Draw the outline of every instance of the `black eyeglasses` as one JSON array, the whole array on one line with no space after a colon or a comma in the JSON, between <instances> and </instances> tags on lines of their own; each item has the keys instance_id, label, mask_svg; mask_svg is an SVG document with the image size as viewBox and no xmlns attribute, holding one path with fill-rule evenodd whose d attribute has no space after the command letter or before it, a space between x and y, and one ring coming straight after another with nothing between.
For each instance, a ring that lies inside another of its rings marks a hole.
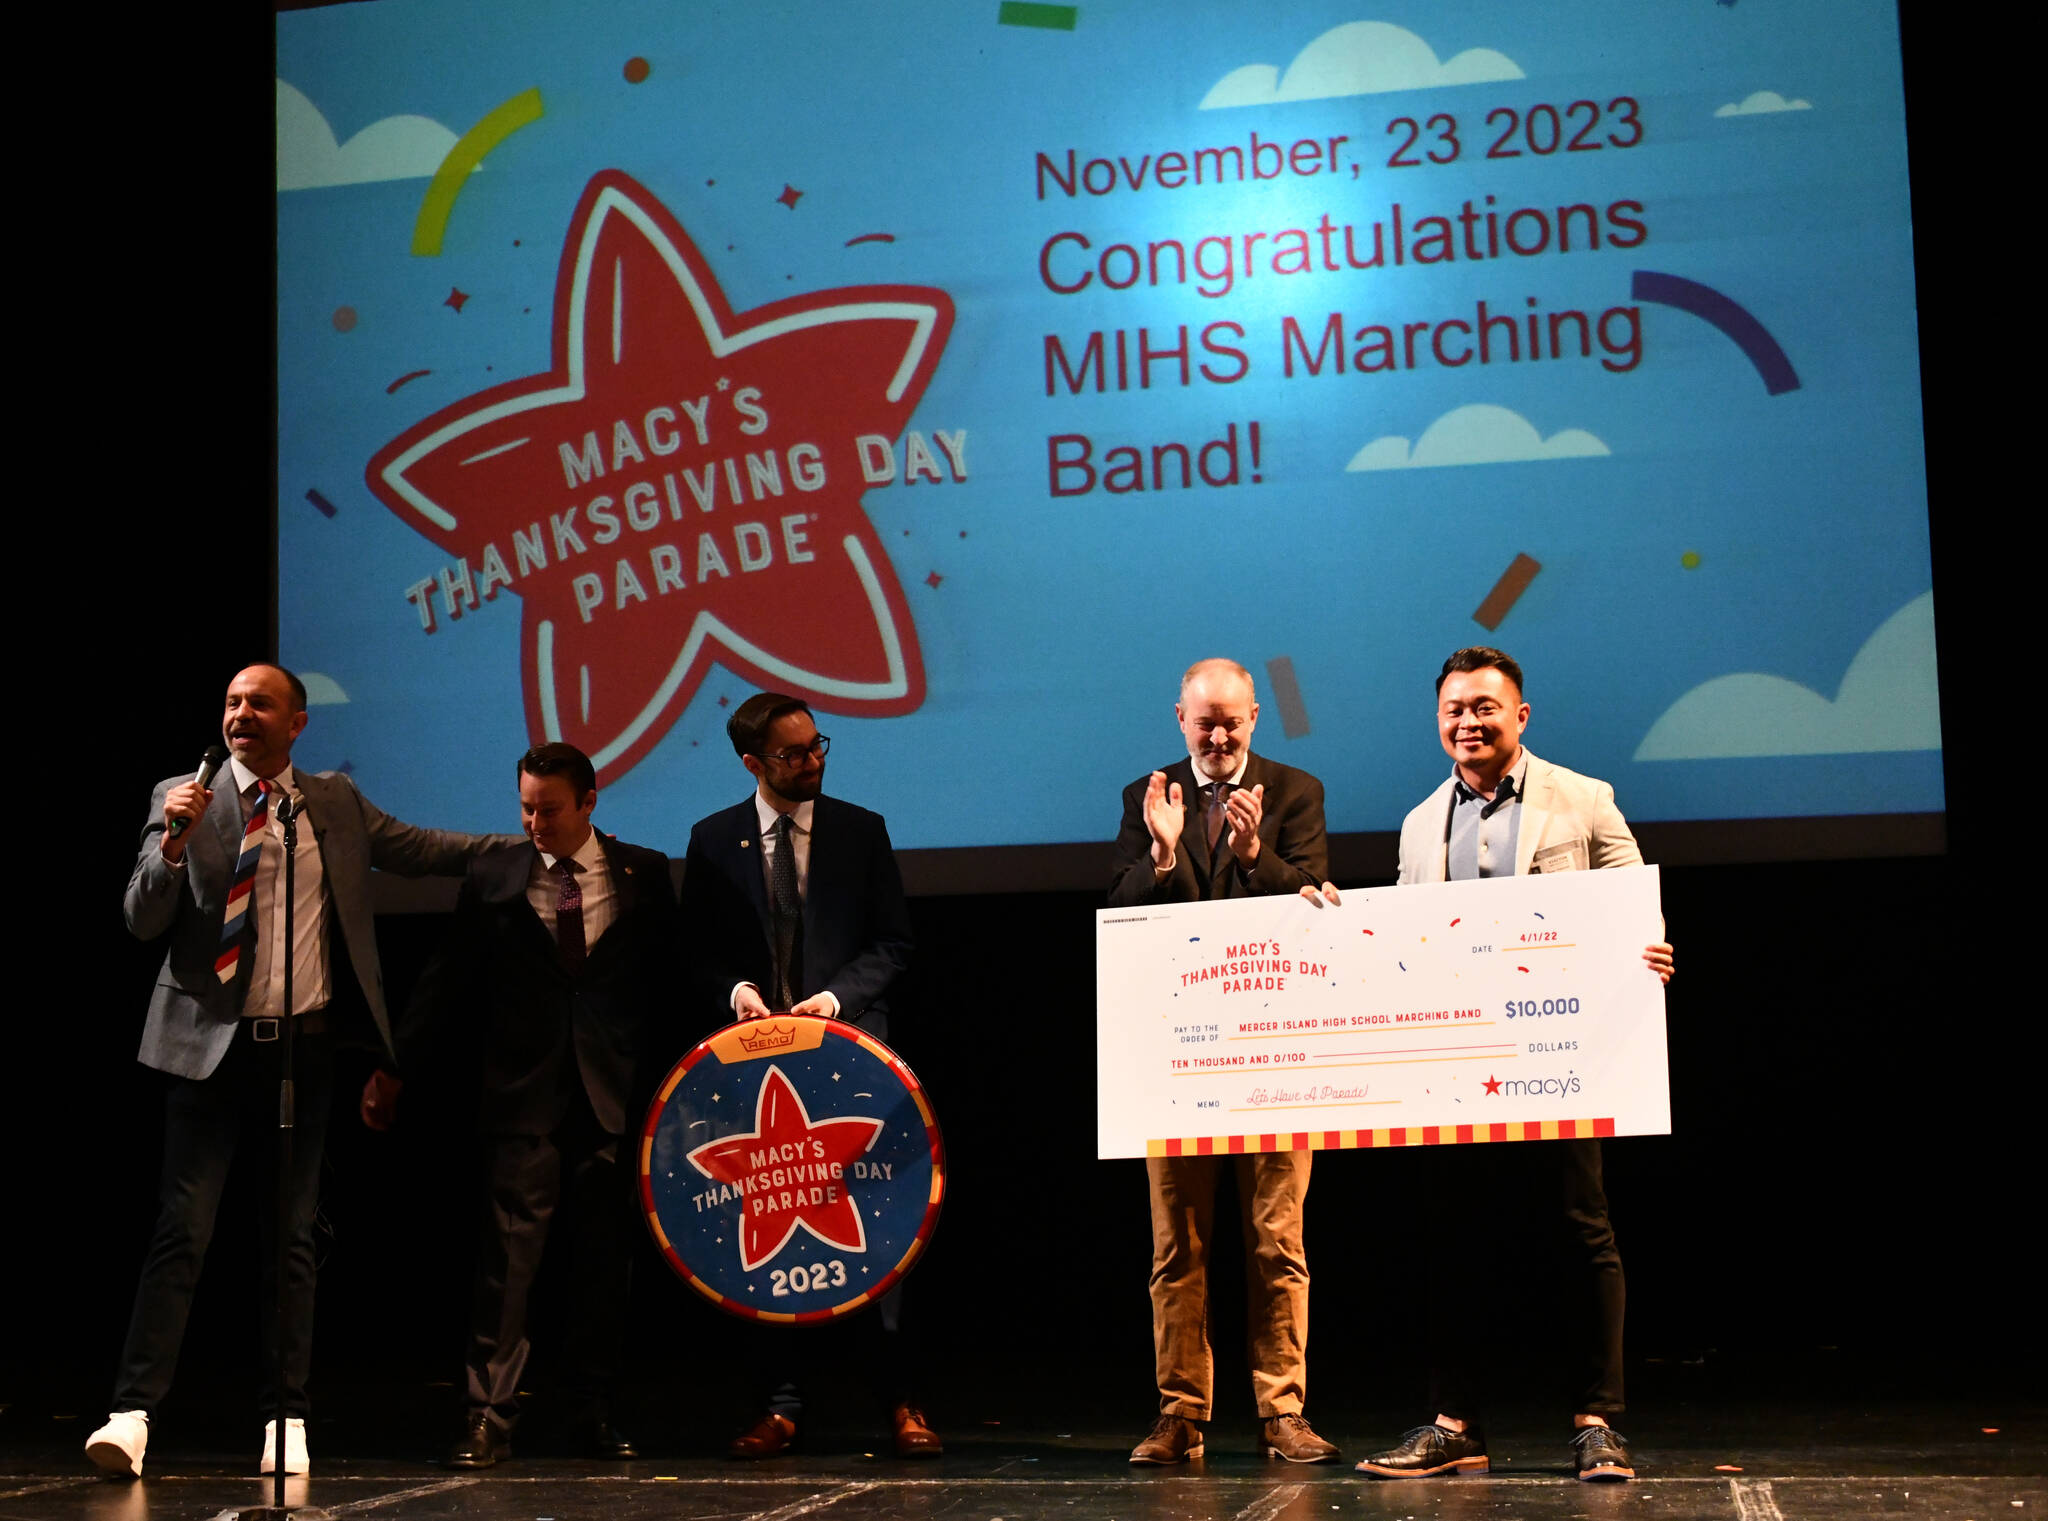
<instances>
[{"instance_id":1,"label":"black eyeglasses","mask_svg":"<svg viewBox=\"0 0 2048 1521\"><path fill-rule=\"evenodd\" d=\"M777 752L764 752L761 758L779 762L786 766L797 766L806 755L813 755L821 759L827 755L831 742L828 736L819 733L808 745Z\"/></svg>"}]
</instances>

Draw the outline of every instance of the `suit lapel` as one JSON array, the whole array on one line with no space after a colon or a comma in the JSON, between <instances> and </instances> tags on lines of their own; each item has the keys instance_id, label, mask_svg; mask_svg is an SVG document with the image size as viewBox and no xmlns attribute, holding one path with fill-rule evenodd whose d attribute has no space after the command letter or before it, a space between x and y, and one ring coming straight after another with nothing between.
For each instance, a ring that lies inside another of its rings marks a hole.
<instances>
[{"instance_id":1,"label":"suit lapel","mask_svg":"<svg viewBox=\"0 0 2048 1521\"><path fill-rule=\"evenodd\" d=\"M1525 773L1526 795L1521 804L1522 814L1518 829L1515 857L1515 875L1526 875L1537 850L1553 804L1554 786L1551 767L1530 753Z\"/></svg>"},{"instance_id":2,"label":"suit lapel","mask_svg":"<svg viewBox=\"0 0 2048 1521\"><path fill-rule=\"evenodd\" d=\"M613 900L612 922L616 923L632 911L639 901L640 885L637 873L612 838L599 834L598 839L604 859Z\"/></svg>"},{"instance_id":3,"label":"suit lapel","mask_svg":"<svg viewBox=\"0 0 2048 1521\"><path fill-rule=\"evenodd\" d=\"M760 825L754 796L750 794L746 801L729 811L728 845L735 875L753 908L764 938L772 945L773 941L763 862Z\"/></svg>"},{"instance_id":4,"label":"suit lapel","mask_svg":"<svg viewBox=\"0 0 2048 1521\"><path fill-rule=\"evenodd\" d=\"M338 790L347 784L316 774L295 770L302 824L313 832L321 847L323 872L331 874L337 871L347 873L359 866L360 852L351 853L343 849L339 837L333 850L328 849L328 827L342 806L337 797ZM364 862L360 869L368 869Z\"/></svg>"},{"instance_id":5,"label":"suit lapel","mask_svg":"<svg viewBox=\"0 0 2048 1521\"><path fill-rule=\"evenodd\" d=\"M1167 769L1169 785L1178 780L1183 788L1183 824L1181 842L1198 882L1206 884L1210 881L1214 862L1207 841L1206 814L1202 789L1204 781L1195 771L1191 760L1185 758Z\"/></svg>"},{"instance_id":6,"label":"suit lapel","mask_svg":"<svg viewBox=\"0 0 2048 1521\"><path fill-rule=\"evenodd\" d=\"M820 838L835 842L838 836L834 826L838 821L826 798L821 796L814 801L808 856L808 870L803 899L803 920L806 948L812 943L815 907L821 900L821 883L825 884L824 895L830 894L831 868L835 858L832 844L826 843L821 854Z\"/></svg>"},{"instance_id":7,"label":"suit lapel","mask_svg":"<svg viewBox=\"0 0 2048 1521\"><path fill-rule=\"evenodd\" d=\"M1456 778L1455 771L1452 777L1446 779L1432 796L1432 801L1436 804L1435 819L1429 842L1432 853L1433 869L1418 880L1425 882L1448 882L1448 847Z\"/></svg>"},{"instance_id":8,"label":"suit lapel","mask_svg":"<svg viewBox=\"0 0 2048 1521\"><path fill-rule=\"evenodd\" d=\"M240 795L235 788L233 770L223 770L225 785L217 785L205 822L217 841L226 861L229 881L220 888L223 900L230 888L246 824L242 814Z\"/></svg>"}]
</instances>

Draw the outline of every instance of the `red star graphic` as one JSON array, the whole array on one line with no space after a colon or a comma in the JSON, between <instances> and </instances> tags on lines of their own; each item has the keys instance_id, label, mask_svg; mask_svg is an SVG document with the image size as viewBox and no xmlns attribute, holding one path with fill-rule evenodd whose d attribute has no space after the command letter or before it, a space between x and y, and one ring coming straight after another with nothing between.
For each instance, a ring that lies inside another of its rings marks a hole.
<instances>
[{"instance_id":1,"label":"red star graphic","mask_svg":"<svg viewBox=\"0 0 2048 1521\"><path fill-rule=\"evenodd\" d=\"M523 599L522 678L531 738L573 742L595 760L601 786L624 774L662 739L717 661L753 686L795 693L823 710L877 717L913 712L924 701L925 677L911 612L879 537L862 509L864 451L900 438L951 334L953 304L942 290L911 286L851 287L800 295L735 315L698 249L666 209L629 176L606 170L589 181L569 226L558 274L551 369L480 392L421 421L378 451L366 468L368 486L392 511L469 568L481 599L509 589Z\"/></svg>"},{"instance_id":2,"label":"red star graphic","mask_svg":"<svg viewBox=\"0 0 2048 1521\"><path fill-rule=\"evenodd\" d=\"M939 586L944 578L939 573L934 570L927 575L925 581L928 586L935 589Z\"/></svg>"},{"instance_id":3,"label":"red star graphic","mask_svg":"<svg viewBox=\"0 0 2048 1521\"><path fill-rule=\"evenodd\" d=\"M1490 1075L1484 1084L1485 1093L1491 1095L1498 1095L1501 1085L1500 1080Z\"/></svg>"},{"instance_id":4,"label":"red star graphic","mask_svg":"<svg viewBox=\"0 0 2048 1521\"><path fill-rule=\"evenodd\" d=\"M804 193L785 183L782 193L775 199L794 211L797 202Z\"/></svg>"},{"instance_id":5,"label":"red star graphic","mask_svg":"<svg viewBox=\"0 0 2048 1521\"><path fill-rule=\"evenodd\" d=\"M689 1161L711 1180L747 1189L740 1240L742 1271L750 1271L777 1256L800 1226L828 1245L855 1252L865 1252L864 1226L858 1208L848 1193L843 1172L872 1145L884 1126L882 1119L843 1117L812 1122L797 1091L778 1067L771 1066L761 1086L753 1133L726 1137L688 1152ZM785 1175L781 1184L771 1181L778 1171Z\"/></svg>"},{"instance_id":6,"label":"red star graphic","mask_svg":"<svg viewBox=\"0 0 2048 1521\"><path fill-rule=\"evenodd\" d=\"M459 315L463 306L469 298L468 294L461 291L457 288L451 286L451 291L443 304L454 309Z\"/></svg>"}]
</instances>

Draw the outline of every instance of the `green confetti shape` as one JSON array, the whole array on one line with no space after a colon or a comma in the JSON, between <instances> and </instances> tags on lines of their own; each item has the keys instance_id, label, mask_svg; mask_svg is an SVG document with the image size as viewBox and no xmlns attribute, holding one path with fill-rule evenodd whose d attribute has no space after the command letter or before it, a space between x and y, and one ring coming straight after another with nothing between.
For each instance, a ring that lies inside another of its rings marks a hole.
<instances>
[{"instance_id":1,"label":"green confetti shape","mask_svg":"<svg viewBox=\"0 0 2048 1521\"><path fill-rule=\"evenodd\" d=\"M1024 0L1003 0L999 10L998 23L1005 25L1072 31L1077 27L1078 6L1037 3L1028 3Z\"/></svg>"}]
</instances>

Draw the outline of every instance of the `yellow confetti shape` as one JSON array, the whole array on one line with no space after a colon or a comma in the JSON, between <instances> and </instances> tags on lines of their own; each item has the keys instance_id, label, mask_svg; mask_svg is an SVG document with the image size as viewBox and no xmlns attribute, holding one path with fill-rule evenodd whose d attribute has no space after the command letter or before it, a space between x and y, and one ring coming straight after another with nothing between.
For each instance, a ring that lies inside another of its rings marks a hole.
<instances>
[{"instance_id":1,"label":"yellow confetti shape","mask_svg":"<svg viewBox=\"0 0 2048 1521\"><path fill-rule=\"evenodd\" d=\"M513 132L543 117L541 94L536 87L506 100L480 119L453 145L437 170L422 201L413 234L411 252L416 256L437 256L441 250L443 236L457 196L470 173L476 169L486 155Z\"/></svg>"}]
</instances>

